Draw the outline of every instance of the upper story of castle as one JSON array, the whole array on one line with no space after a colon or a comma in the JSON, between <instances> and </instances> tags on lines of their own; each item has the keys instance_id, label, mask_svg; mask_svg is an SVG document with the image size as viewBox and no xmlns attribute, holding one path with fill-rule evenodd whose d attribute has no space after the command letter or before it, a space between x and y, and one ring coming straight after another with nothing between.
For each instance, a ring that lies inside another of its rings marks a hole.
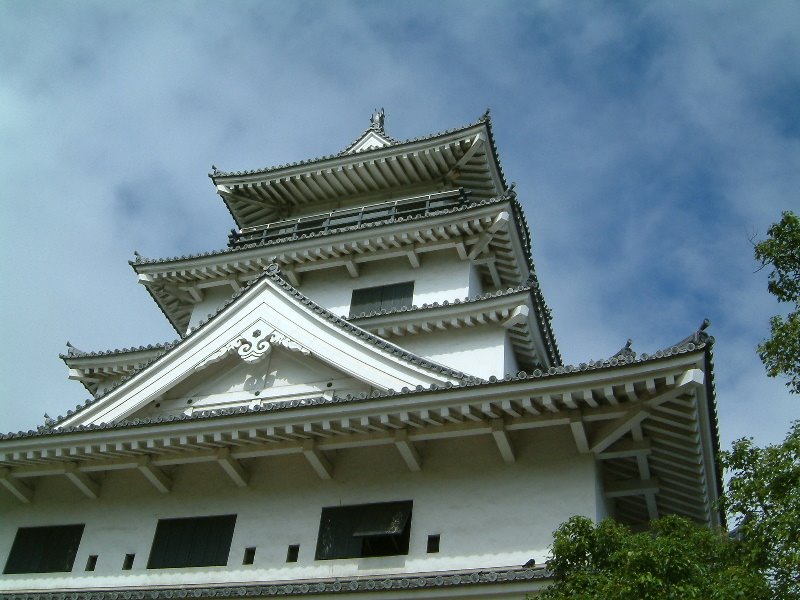
<instances>
[{"instance_id":1,"label":"upper story of castle","mask_svg":"<svg viewBox=\"0 0 800 600\"><path fill-rule=\"evenodd\" d=\"M372 115L369 127L349 146L337 154L290 164L246 171L222 172L214 167L209 175L239 228L231 235L231 248L265 240L273 240L293 234L319 233L325 229L369 223L382 219L418 216L422 211L454 206L466 200L465 192L473 202L502 195L508 188L499 162L488 112L470 126L406 141L398 141L388 135L384 128L384 113L382 109ZM359 209L369 207L363 216Z\"/></svg>"},{"instance_id":2,"label":"upper story of castle","mask_svg":"<svg viewBox=\"0 0 800 600\"><path fill-rule=\"evenodd\" d=\"M488 112L471 125L401 142L386 134L383 108L371 115L369 128L338 154L258 170L223 172L215 167L209 176L236 224L224 249L194 255L150 259L137 254L131 264L139 279L182 339L201 326L274 264L291 287L333 314L414 353L481 378L558 365L561 360L532 261L530 235L519 199L502 172ZM135 371L164 348L156 347L87 354L71 349L65 357L73 378L82 381L93 394Z\"/></svg>"}]
</instances>

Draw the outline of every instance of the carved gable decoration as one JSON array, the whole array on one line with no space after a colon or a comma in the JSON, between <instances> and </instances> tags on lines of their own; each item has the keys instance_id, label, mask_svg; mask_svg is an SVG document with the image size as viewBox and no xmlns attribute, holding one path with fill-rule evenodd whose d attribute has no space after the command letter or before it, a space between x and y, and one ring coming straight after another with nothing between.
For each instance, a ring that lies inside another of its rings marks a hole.
<instances>
[{"instance_id":1,"label":"carved gable decoration","mask_svg":"<svg viewBox=\"0 0 800 600\"><path fill-rule=\"evenodd\" d=\"M268 358L277 348L289 355L310 357L322 362L345 378L352 378L368 388L382 390L425 387L459 381L465 376L407 353L389 343L339 319L307 300L281 279L274 268L257 280L230 304L162 356L126 381L77 413L61 422L60 426L86 425L117 422L137 413L150 404L170 395L170 391L201 371L229 357L236 357L244 363L256 365Z\"/></svg>"},{"instance_id":2,"label":"carved gable decoration","mask_svg":"<svg viewBox=\"0 0 800 600\"><path fill-rule=\"evenodd\" d=\"M208 362L215 362L230 354L236 353L244 361L248 363L257 363L269 356L273 345L277 345L289 350L306 355L311 354L309 350L286 335L282 334L273 327L263 321L254 324L252 330L240 336L227 344L214 355L208 358Z\"/></svg>"}]
</instances>

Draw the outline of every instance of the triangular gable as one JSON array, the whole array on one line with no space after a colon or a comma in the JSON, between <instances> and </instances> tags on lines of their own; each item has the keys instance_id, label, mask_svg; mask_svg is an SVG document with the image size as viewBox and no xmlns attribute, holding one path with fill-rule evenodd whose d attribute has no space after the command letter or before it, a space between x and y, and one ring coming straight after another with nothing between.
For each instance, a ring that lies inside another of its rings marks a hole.
<instances>
[{"instance_id":1,"label":"triangular gable","mask_svg":"<svg viewBox=\"0 0 800 600\"><path fill-rule=\"evenodd\" d=\"M108 393L58 424L62 427L117 422L135 413L196 373L229 356L237 356L242 361L256 363L268 356L275 348L316 358L334 369L375 389L383 391L454 382L463 379L465 375L411 354L339 318L306 298L280 278L277 267L273 265L232 302L161 357Z\"/></svg>"},{"instance_id":2,"label":"triangular gable","mask_svg":"<svg viewBox=\"0 0 800 600\"><path fill-rule=\"evenodd\" d=\"M372 388L363 382L332 367L314 356L286 350L279 346L272 345L272 350L257 361L244 361L236 352L215 363L211 363L197 373L192 374L141 409L128 416L125 420L130 420L195 414L201 412L260 407L280 401L310 400L338 396L369 394Z\"/></svg>"},{"instance_id":3,"label":"triangular gable","mask_svg":"<svg viewBox=\"0 0 800 600\"><path fill-rule=\"evenodd\" d=\"M352 154L368 150L385 147L392 144L393 140L382 131L370 127L350 146L342 153L347 154Z\"/></svg>"}]
</instances>

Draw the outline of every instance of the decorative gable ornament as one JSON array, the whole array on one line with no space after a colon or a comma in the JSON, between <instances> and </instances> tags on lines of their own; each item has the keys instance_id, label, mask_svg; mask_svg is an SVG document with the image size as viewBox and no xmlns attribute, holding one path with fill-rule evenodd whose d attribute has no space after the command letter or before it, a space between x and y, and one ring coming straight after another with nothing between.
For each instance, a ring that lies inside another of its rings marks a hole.
<instances>
[{"instance_id":1,"label":"decorative gable ornament","mask_svg":"<svg viewBox=\"0 0 800 600\"><path fill-rule=\"evenodd\" d=\"M277 345L291 351L298 352L304 355L309 355L310 351L306 348L289 337L272 328L265 333L257 328L233 341L220 351L220 358L235 352L245 362L252 364L258 363L269 356L272 350L272 344ZM209 362L217 362L212 357ZM262 322L263 326L269 327L266 323Z\"/></svg>"}]
</instances>

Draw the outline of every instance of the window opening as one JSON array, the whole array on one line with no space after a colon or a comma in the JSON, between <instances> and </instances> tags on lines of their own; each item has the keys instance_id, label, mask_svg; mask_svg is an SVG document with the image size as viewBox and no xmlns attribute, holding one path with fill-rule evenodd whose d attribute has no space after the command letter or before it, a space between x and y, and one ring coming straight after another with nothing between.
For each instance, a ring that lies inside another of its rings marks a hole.
<instances>
[{"instance_id":1,"label":"window opening","mask_svg":"<svg viewBox=\"0 0 800 600\"><path fill-rule=\"evenodd\" d=\"M440 546L440 534L435 534L433 535L429 535L427 541L427 553L438 553Z\"/></svg>"},{"instance_id":2,"label":"window opening","mask_svg":"<svg viewBox=\"0 0 800 600\"><path fill-rule=\"evenodd\" d=\"M247 547L245 550L243 559L242 564L245 565L250 565L254 564L254 559L256 551L256 547Z\"/></svg>"},{"instance_id":3,"label":"window opening","mask_svg":"<svg viewBox=\"0 0 800 600\"><path fill-rule=\"evenodd\" d=\"M414 281L359 289L353 290L351 302L350 317L354 317L363 313L367 314L383 310L388 311L403 308L410 308L412 304L414 287Z\"/></svg>"},{"instance_id":4,"label":"window opening","mask_svg":"<svg viewBox=\"0 0 800 600\"><path fill-rule=\"evenodd\" d=\"M286 561L288 563L293 563L298 561L299 551L299 545L289 545L288 547Z\"/></svg>"},{"instance_id":5,"label":"window opening","mask_svg":"<svg viewBox=\"0 0 800 600\"><path fill-rule=\"evenodd\" d=\"M96 555L90 555L87 560L86 564L85 571L95 571L98 556Z\"/></svg>"},{"instance_id":6,"label":"window opening","mask_svg":"<svg viewBox=\"0 0 800 600\"><path fill-rule=\"evenodd\" d=\"M4 574L63 572L68 572L72 570L74 562L84 529L84 524L36 527L24 527L17 530L4 570Z\"/></svg>"},{"instance_id":7,"label":"window opening","mask_svg":"<svg viewBox=\"0 0 800 600\"><path fill-rule=\"evenodd\" d=\"M316 555L317 560L403 555L408 554L412 505L412 501L393 502L337 507L322 508Z\"/></svg>"},{"instance_id":8,"label":"window opening","mask_svg":"<svg viewBox=\"0 0 800 600\"><path fill-rule=\"evenodd\" d=\"M160 519L158 523L147 565L147 569L210 566L223 566L227 564L237 515L224 515L192 518Z\"/></svg>"},{"instance_id":9,"label":"window opening","mask_svg":"<svg viewBox=\"0 0 800 600\"><path fill-rule=\"evenodd\" d=\"M131 570L135 559L135 554L131 553L125 555L122 567L123 570Z\"/></svg>"}]
</instances>

